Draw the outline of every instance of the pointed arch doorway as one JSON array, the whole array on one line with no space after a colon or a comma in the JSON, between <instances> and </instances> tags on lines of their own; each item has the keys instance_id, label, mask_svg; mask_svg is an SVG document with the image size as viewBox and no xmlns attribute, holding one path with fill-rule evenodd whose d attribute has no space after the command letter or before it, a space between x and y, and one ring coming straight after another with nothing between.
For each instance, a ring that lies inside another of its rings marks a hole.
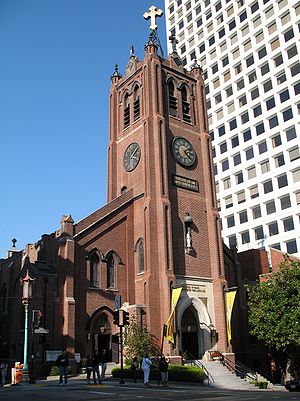
<instances>
[{"instance_id":1,"label":"pointed arch doorway","mask_svg":"<svg viewBox=\"0 0 300 401\"><path fill-rule=\"evenodd\" d=\"M199 350L199 327L197 315L197 312L193 305L190 305L184 312L182 316L181 323L181 348L183 353L186 353L197 359L201 357Z\"/></svg>"},{"instance_id":2,"label":"pointed arch doorway","mask_svg":"<svg viewBox=\"0 0 300 401\"><path fill-rule=\"evenodd\" d=\"M111 327L107 313L102 312L98 318L96 318L92 327L92 347L93 351L96 350L101 351L105 349L108 361L112 360L111 359Z\"/></svg>"}]
</instances>

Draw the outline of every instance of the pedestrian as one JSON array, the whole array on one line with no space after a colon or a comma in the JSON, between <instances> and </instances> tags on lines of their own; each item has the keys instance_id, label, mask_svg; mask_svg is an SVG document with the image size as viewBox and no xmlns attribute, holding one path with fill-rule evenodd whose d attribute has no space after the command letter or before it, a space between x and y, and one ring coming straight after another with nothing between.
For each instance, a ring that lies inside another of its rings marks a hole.
<instances>
[{"instance_id":1,"label":"pedestrian","mask_svg":"<svg viewBox=\"0 0 300 401\"><path fill-rule=\"evenodd\" d=\"M135 356L132 361L132 363L130 367L133 372L134 378L134 383L138 382L137 381L138 367L138 360L136 356Z\"/></svg>"},{"instance_id":2,"label":"pedestrian","mask_svg":"<svg viewBox=\"0 0 300 401\"><path fill-rule=\"evenodd\" d=\"M1 386L4 386L6 382L6 379L7 375L8 365L6 361L2 361L0 364L1 378Z\"/></svg>"},{"instance_id":3,"label":"pedestrian","mask_svg":"<svg viewBox=\"0 0 300 401\"><path fill-rule=\"evenodd\" d=\"M97 350L96 349L93 353L92 358L92 364L93 380L94 384L97 384L96 377L97 376L98 383L102 385L101 380L99 369L99 355Z\"/></svg>"},{"instance_id":4,"label":"pedestrian","mask_svg":"<svg viewBox=\"0 0 300 401\"><path fill-rule=\"evenodd\" d=\"M166 387L167 386L168 378L168 363L167 359L163 356L162 356L159 362L159 369L161 377L162 384Z\"/></svg>"},{"instance_id":5,"label":"pedestrian","mask_svg":"<svg viewBox=\"0 0 300 401\"><path fill-rule=\"evenodd\" d=\"M56 363L59 368L59 383L60 385L64 384L67 385L68 381L68 371L69 361L66 350L62 350L62 352L58 357L56 361Z\"/></svg>"},{"instance_id":6,"label":"pedestrian","mask_svg":"<svg viewBox=\"0 0 300 401\"><path fill-rule=\"evenodd\" d=\"M150 370L152 363L147 354L145 354L144 358L142 360L142 366L141 366L144 373L144 384L147 386L151 385L149 383Z\"/></svg>"},{"instance_id":7,"label":"pedestrian","mask_svg":"<svg viewBox=\"0 0 300 401\"><path fill-rule=\"evenodd\" d=\"M90 380L92 371L93 370L92 365L92 359L90 353L88 356L87 354L85 366L86 370L86 383L89 384L90 384Z\"/></svg>"},{"instance_id":8,"label":"pedestrian","mask_svg":"<svg viewBox=\"0 0 300 401\"><path fill-rule=\"evenodd\" d=\"M103 349L101 353L99 359L100 357L100 372L101 380L105 380L105 374L107 367L107 354L106 349Z\"/></svg>"}]
</instances>

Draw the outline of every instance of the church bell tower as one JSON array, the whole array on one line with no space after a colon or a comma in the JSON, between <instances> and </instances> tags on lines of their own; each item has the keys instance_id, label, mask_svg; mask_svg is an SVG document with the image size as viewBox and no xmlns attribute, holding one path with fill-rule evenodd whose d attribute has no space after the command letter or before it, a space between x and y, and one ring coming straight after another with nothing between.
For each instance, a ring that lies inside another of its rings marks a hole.
<instances>
[{"instance_id":1,"label":"church bell tower","mask_svg":"<svg viewBox=\"0 0 300 401\"><path fill-rule=\"evenodd\" d=\"M143 16L151 21L149 38L145 46L144 60L140 61L135 55L132 47L124 76L120 74L117 65L111 79L110 102L110 123L108 153L108 203L128 191L132 191L133 213L132 231L134 248L128 252L134 252L135 305L143 305L146 312L145 321L151 333L161 340L163 324L167 322L171 307L171 288L183 288L176 309L176 343L171 347L165 340L164 349L175 355L187 351L199 358L212 348L224 352L228 350L226 332L224 290L226 286L219 218L217 211L212 166L211 142L208 130L204 85L201 68L196 61L189 72L184 69L176 50L176 39L172 36L173 52L166 60L159 52L160 45L157 33L156 17L163 12L152 5L149 12Z\"/></svg>"}]
</instances>

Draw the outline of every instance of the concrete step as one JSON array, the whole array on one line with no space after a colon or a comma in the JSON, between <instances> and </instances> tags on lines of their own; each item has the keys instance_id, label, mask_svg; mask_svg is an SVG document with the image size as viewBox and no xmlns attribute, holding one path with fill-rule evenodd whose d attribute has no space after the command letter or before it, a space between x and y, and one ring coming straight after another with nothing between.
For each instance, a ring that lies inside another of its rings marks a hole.
<instances>
[{"instance_id":1,"label":"concrete step","mask_svg":"<svg viewBox=\"0 0 300 401\"><path fill-rule=\"evenodd\" d=\"M236 390L256 390L258 389L255 385L250 383L246 380L239 377L233 372L230 371L227 367L223 366L223 364L218 361L205 361L201 360L201 362L213 378L213 383L211 383L212 387Z\"/></svg>"}]
</instances>

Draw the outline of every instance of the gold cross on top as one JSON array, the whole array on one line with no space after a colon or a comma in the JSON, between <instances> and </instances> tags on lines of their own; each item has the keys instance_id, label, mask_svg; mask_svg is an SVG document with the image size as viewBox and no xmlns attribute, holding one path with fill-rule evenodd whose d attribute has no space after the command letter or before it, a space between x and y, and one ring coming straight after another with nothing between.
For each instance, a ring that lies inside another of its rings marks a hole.
<instances>
[{"instance_id":1,"label":"gold cross on top","mask_svg":"<svg viewBox=\"0 0 300 401\"><path fill-rule=\"evenodd\" d=\"M150 12L145 12L143 15L143 16L147 21L150 17L151 18L151 22L150 27L151 30L155 30L157 28L156 19L156 18L161 16L163 15L163 11L161 9L157 9L156 6L152 6L149 8Z\"/></svg>"}]
</instances>

